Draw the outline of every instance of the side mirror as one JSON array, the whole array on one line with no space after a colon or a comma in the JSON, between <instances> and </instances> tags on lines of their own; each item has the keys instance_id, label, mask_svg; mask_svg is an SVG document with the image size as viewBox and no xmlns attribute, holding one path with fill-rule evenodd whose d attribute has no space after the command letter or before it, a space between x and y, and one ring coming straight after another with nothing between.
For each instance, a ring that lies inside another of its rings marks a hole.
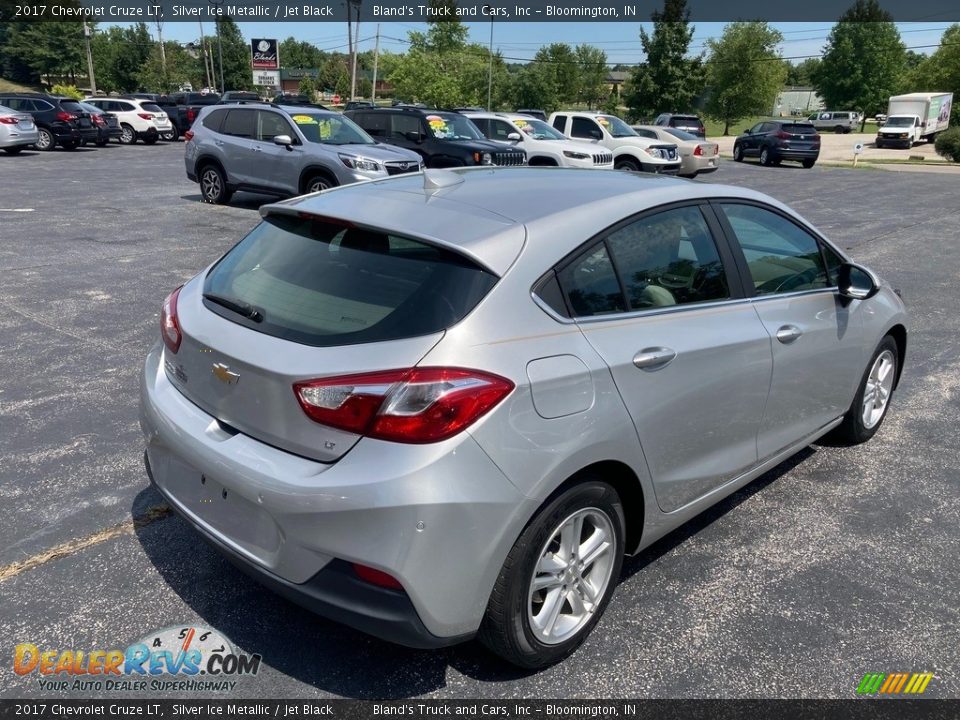
<instances>
[{"instance_id":1,"label":"side mirror","mask_svg":"<svg viewBox=\"0 0 960 720\"><path fill-rule=\"evenodd\" d=\"M875 275L865 267L851 263L845 263L840 266L838 273L838 285L840 296L849 299L865 300L875 295L879 290L879 282Z\"/></svg>"},{"instance_id":2,"label":"side mirror","mask_svg":"<svg viewBox=\"0 0 960 720\"><path fill-rule=\"evenodd\" d=\"M507 135L507 140L514 141L521 141L522 139L521 135L516 132L512 132Z\"/></svg>"},{"instance_id":3,"label":"side mirror","mask_svg":"<svg viewBox=\"0 0 960 720\"><path fill-rule=\"evenodd\" d=\"M273 138L273 142L277 145L284 146L291 151L293 142L290 136L284 134L282 135L278 135Z\"/></svg>"}]
</instances>

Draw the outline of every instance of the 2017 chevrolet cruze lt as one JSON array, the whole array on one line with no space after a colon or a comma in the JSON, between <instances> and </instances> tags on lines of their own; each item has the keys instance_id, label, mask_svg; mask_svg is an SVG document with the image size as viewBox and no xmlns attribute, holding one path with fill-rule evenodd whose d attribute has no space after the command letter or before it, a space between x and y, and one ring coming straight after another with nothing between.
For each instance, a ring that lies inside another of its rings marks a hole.
<instances>
[{"instance_id":1,"label":"2017 chevrolet cruze lt","mask_svg":"<svg viewBox=\"0 0 960 720\"><path fill-rule=\"evenodd\" d=\"M615 588L624 555L636 552L829 431L848 443L864 442L879 430L899 377L906 346L906 314L899 296L783 204L751 190L627 174L539 168L436 170L328 191L263 207L263 221L221 258L169 296L162 307L161 339L145 359L141 410L150 478L169 503L224 554L264 584L327 617L408 646L439 647L475 637L518 666L541 667L571 654L597 623Z\"/></svg>"}]
</instances>

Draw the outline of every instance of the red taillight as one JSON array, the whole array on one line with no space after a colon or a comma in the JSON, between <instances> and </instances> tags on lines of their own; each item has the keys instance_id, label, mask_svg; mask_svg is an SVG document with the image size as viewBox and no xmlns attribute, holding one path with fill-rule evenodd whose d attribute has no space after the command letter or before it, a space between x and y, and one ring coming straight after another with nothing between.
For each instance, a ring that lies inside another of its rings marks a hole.
<instances>
[{"instance_id":1,"label":"red taillight","mask_svg":"<svg viewBox=\"0 0 960 720\"><path fill-rule=\"evenodd\" d=\"M693 152L693 155L698 156L702 156L703 154L703 146L701 145L697 145Z\"/></svg>"},{"instance_id":2,"label":"red taillight","mask_svg":"<svg viewBox=\"0 0 960 720\"><path fill-rule=\"evenodd\" d=\"M56 115L57 120L64 122L69 122L76 119L76 115L63 111L59 111Z\"/></svg>"},{"instance_id":3,"label":"red taillight","mask_svg":"<svg viewBox=\"0 0 960 720\"><path fill-rule=\"evenodd\" d=\"M191 130L187 130L183 135L184 139L188 142L192 140L194 136L194 132Z\"/></svg>"},{"instance_id":4,"label":"red taillight","mask_svg":"<svg viewBox=\"0 0 960 720\"><path fill-rule=\"evenodd\" d=\"M361 579L371 584L390 589L403 590L403 586L397 579L385 572L357 563L353 563L352 567L357 576Z\"/></svg>"},{"instance_id":5,"label":"red taillight","mask_svg":"<svg viewBox=\"0 0 960 720\"><path fill-rule=\"evenodd\" d=\"M154 116L152 114L146 113L138 113L139 117L145 120L152 120Z\"/></svg>"},{"instance_id":6,"label":"red taillight","mask_svg":"<svg viewBox=\"0 0 960 720\"><path fill-rule=\"evenodd\" d=\"M105 127L107 124L103 118L99 115L93 115L92 117L94 121L98 126Z\"/></svg>"},{"instance_id":7,"label":"red taillight","mask_svg":"<svg viewBox=\"0 0 960 720\"><path fill-rule=\"evenodd\" d=\"M187 108L186 114L187 120L189 124L192 124L196 116L195 111L191 108Z\"/></svg>"},{"instance_id":8,"label":"red taillight","mask_svg":"<svg viewBox=\"0 0 960 720\"><path fill-rule=\"evenodd\" d=\"M295 383L294 390L302 409L312 420L325 425L379 439L405 443L429 443L449 438L468 427L499 403L515 387L512 382L499 376L462 368L427 367L402 370L395 370L312 380Z\"/></svg>"},{"instance_id":9,"label":"red taillight","mask_svg":"<svg viewBox=\"0 0 960 720\"><path fill-rule=\"evenodd\" d=\"M178 317L177 307L178 299L182 286L180 286L173 291L165 300L162 307L161 316L161 333L164 343L170 352L174 354L178 353L182 338Z\"/></svg>"},{"instance_id":10,"label":"red taillight","mask_svg":"<svg viewBox=\"0 0 960 720\"><path fill-rule=\"evenodd\" d=\"M791 134L786 132L782 130L781 130L776 133L776 137L782 139L789 139L792 137Z\"/></svg>"},{"instance_id":11,"label":"red taillight","mask_svg":"<svg viewBox=\"0 0 960 720\"><path fill-rule=\"evenodd\" d=\"M11 125L18 123L18 119L12 116L0 116L0 124Z\"/></svg>"}]
</instances>

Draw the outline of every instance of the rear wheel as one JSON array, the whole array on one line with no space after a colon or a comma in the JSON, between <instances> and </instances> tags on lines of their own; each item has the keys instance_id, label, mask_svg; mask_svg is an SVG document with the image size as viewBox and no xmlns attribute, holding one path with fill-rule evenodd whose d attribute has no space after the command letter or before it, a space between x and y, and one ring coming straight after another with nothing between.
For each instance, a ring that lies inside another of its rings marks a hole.
<instances>
[{"instance_id":1,"label":"rear wheel","mask_svg":"<svg viewBox=\"0 0 960 720\"><path fill-rule=\"evenodd\" d=\"M845 132L845 128L842 126L837 125L834 129L835 134L841 134Z\"/></svg>"},{"instance_id":2,"label":"rear wheel","mask_svg":"<svg viewBox=\"0 0 960 720\"><path fill-rule=\"evenodd\" d=\"M200 180L201 194L204 202L215 204L224 204L228 202L232 196L232 192L227 188L226 179L221 170L216 165L207 165L200 171Z\"/></svg>"},{"instance_id":3,"label":"rear wheel","mask_svg":"<svg viewBox=\"0 0 960 720\"><path fill-rule=\"evenodd\" d=\"M620 498L612 487L596 479L590 479L565 491L540 510L520 536L509 553L492 592L479 633L479 640L497 654L512 663L525 668L542 668L562 660L577 649L597 623L612 594L621 570L624 548L624 518Z\"/></svg>"},{"instance_id":4,"label":"rear wheel","mask_svg":"<svg viewBox=\"0 0 960 720\"><path fill-rule=\"evenodd\" d=\"M17 146L13 147L4 148L4 152L9 155L16 155L20 153L24 148L23 146Z\"/></svg>"},{"instance_id":5,"label":"rear wheel","mask_svg":"<svg viewBox=\"0 0 960 720\"><path fill-rule=\"evenodd\" d=\"M80 145L81 141L77 140L70 140L68 141L61 141L61 147L65 150L72 151L77 149Z\"/></svg>"},{"instance_id":6,"label":"rear wheel","mask_svg":"<svg viewBox=\"0 0 960 720\"><path fill-rule=\"evenodd\" d=\"M36 148L41 151L50 151L55 147L56 143L54 136L48 129L42 127L38 129L38 139L35 145Z\"/></svg>"},{"instance_id":7,"label":"rear wheel","mask_svg":"<svg viewBox=\"0 0 960 720\"><path fill-rule=\"evenodd\" d=\"M813 159L804 159L802 162L803 167L807 169L813 168L817 160Z\"/></svg>"},{"instance_id":8,"label":"rear wheel","mask_svg":"<svg viewBox=\"0 0 960 720\"><path fill-rule=\"evenodd\" d=\"M168 142L172 142L178 140L180 135L176 125L172 125L171 130L160 134L160 139Z\"/></svg>"},{"instance_id":9,"label":"rear wheel","mask_svg":"<svg viewBox=\"0 0 960 720\"><path fill-rule=\"evenodd\" d=\"M640 165L634 160L630 158L623 158L617 160L615 164L615 169L633 172L639 172L641 169Z\"/></svg>"},{"instance_id":10,"label":"rear wheel","mask_svg":"<svg viewBox=\"0 0 960 720\"><path fill-rule=\"evenodd\" d=\"M155 134L150 135L146 135L141 137L142 141L147 145L152 145L156 143L159 139L159 135Z\"/></svg>"},{"instance_id":11,"label":"rear wheel","mask_svg":"<svg viewBox=\"0 0 960 720\"><path fill-rule=\"evenodd\" d=\"M898 365L900 361L898 348L894 339L888 335L883 338L874 353L864 373L857 393L841 425L837 427L833 434L835 438L845 444L852 445L859 444L867 441L877 432L885 418L897 375Z\"/></svg>"},{"instance_id":12,"label":"rear wheel","mask_svg":"<svg viewBox=\"0 0 960 720\"><path fill-rule=\"evenodd\" d=\"M109 140L108 138L103 138L96 140L96 142L95 143L97 147L104 147L108 144Z\"/></svg>"},{"instance_id":13,"label":"rear wheel","mask_svg":"<svg viewBox=\"0 0 960 720\"><path fill-rule=\"evenodd\" d=\"M735 162L742 162L744 158L742 146L738 144L735 144L733 150L733 158Z\"/></svg>"},{"instance_id":14,"label":"rear wheel","mask_svg":"<svg viewBox=\"0 0 960 720\"><path fill-rule=\"evenodd\" d=\"M768 147L764 147L761 151L760 156L760 161L761 165L766 166L770 166L773 161L773 157Z\"/></svg>"},{"instance_id":15,"label":"rear wheel","mask_svg":"<svg viewBox=\"0 0 960 720\"><path fill-rule=\"evenodd\" d=\"M133 128L133 127L127 124L122 124L122 133L119 139L120 144L131 145L136 143L137 139L137 134Z\"/></svg>"}]
</instances>

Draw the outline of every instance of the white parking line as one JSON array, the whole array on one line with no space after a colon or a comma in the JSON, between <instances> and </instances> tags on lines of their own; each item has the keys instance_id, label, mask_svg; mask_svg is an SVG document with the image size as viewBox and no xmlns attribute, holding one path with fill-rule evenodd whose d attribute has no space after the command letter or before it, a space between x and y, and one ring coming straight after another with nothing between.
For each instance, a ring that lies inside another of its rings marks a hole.
<instances>
[{"instance_id":1,"label":"white parking line","mask_svg":"<svg viewBox=\"0 0 960 720\"><path fill-rule=\"evenodd\" d=\"M0 212L4 212L25 213L34 212L34 208L11 208L13 209L0 208Z\"/></svg>"}]
</instances>

